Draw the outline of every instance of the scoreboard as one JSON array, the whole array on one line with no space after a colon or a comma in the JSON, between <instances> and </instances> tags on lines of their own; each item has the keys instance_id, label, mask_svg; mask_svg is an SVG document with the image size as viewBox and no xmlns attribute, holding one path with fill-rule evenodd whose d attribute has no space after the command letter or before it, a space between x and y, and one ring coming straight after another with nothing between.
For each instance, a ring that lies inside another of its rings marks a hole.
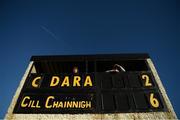
<instances>
[{"instance_id":1,"label":"scoreboard","mask_svg":"<svg viewBox=\"0 0 180 120\"><path fill-rule=\"evenodd\" d=\"M150 59L148 54L109 54L105 55L77 55L49 56L31 56L32 65L27 73L26 77L24 78L24 82L14 105L12 112L12 114L71 114L75 115L84 114L108 114L131 113L146 113L163 112L165 113L170 112L169 107L153 71L147 60Z\"/></svg>"}]
</instances>

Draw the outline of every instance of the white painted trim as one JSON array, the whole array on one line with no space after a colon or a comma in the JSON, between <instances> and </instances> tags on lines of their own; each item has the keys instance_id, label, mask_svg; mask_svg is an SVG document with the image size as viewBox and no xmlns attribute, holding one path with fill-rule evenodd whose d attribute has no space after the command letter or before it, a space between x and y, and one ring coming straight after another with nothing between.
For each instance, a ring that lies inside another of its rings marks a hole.
<instances>
[{"instance_id":1,"label":"white painted trim","mask_svg":"<svg viewBox=\"0 0 180 120\"><path fill-rule=\"evenodd\" d=\"M147 59L147 61L152 72L154 76L158 86L162 95L167 106L169 112L170 112L173 117L177 119L177 117L172 105L168 97L164 87L160 79L160 77L159 77L154 65L151 59Z\"/></svg>"},{"instance_id":2,"label":"white painted trim","mask_svg":"<svg viewBox=\"0 0 180 120\"><path fill-rule=\"evenodd\" d=\"M16 103L21 91L27 77L32 67L33 63L33 61L31 61L28 66L23 77L22 76L22 80L21 80L19 85L14 96L10 105L6 114L5 119L12 119L13 115L13 111Z\"/></svg>"}]
</instances>

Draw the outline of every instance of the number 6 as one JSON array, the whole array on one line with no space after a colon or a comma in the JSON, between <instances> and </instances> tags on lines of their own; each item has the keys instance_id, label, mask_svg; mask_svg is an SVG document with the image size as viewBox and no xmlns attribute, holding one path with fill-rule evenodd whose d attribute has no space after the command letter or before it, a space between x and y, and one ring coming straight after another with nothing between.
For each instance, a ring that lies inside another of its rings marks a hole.
<instances>
[{"instance_id":1,"label":"number 6","mask_svg":"<svg viewBox=\"0 0 180 120\"><path fill-rule=\"evenodd\" d=\"M159 106L159 101L155 98L154 97L154 93L151 93L150 96L150 101L151 105L155 108L158 108Z\"/></svg>"}]
</instances>

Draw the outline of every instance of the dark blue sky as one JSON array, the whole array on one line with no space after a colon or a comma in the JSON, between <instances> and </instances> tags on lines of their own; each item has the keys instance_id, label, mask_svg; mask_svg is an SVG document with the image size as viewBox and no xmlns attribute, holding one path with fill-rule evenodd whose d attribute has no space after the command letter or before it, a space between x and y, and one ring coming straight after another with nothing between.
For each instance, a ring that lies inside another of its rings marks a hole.
<instances>
[{"instance_id":1,"label":"dark blue sky","mask_svg":"<svg viewBox=\"0 0 180 120\"><path fill-rule=\"evenodd\" d=\"M180 2L175 0L125 0L121 1L119 0L115 1L111 0L107 1L105 0L101 1L93 0L88 1L84 0L80 1L76 0L66 0L62 1L58 0L26 0L0 0L0 53L1 57L0 62L0 104L0 118L3 118L29 62L30 57L33 55L46 55L79 54L117 53L134 53L145 52L149 53L155 65L169 97L179 118L180 116L180 97L179 90L180 80L178 76L179 74L180 62L180 55L178 51L180 51L179 31L180 11Z\"/></svg>"}]
</instances>

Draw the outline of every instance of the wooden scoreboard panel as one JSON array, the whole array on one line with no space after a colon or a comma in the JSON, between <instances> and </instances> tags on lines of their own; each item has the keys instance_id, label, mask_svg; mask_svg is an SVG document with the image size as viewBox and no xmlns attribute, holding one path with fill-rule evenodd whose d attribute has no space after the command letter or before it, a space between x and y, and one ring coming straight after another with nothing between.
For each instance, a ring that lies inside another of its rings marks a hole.
<instances>
[{"instance_id":1,"label":"wooden scoreboard panel","mask_svg":"<svg viewBox=\"0 0 180 120\"><path fill-rule=\"evenodd\" d=\"M13 99L5 118L8 119L57 119L61 118L66 119L82 120L87 119L160 119L172 119L177 118L175 113L155 69L151 60L150 59L148 54L109 54L105 55L72 55L50 56L32 56L31 61L19 86Z\"/></svg>"},{"instance_id":2,"label":"wooden scoreboard panel","mask_svg":"<svg viewBox=\"0 0 180 120\"><path fill-rule=\"evenodd\" d=\"M34 59L34 66L36 70L36 73L29 73L25 83L18 99L17 103L13 112L16 113L67 113L73 114L80 113L116 113L139 112L166 111L166 106L163 99L153 75L148 66L145 60L141 58L140 61L137 55L130 59L125 57L122 60L121 56L114 56L110 57L102 56L100 58L97 56L75 56L67 60L65 56L62 61L60 58L54 58L47 60L45 60L49 58L43 58L33 57L32 60ZM112 72L106 72L107 70L112 69L114 64L121 65L126 71ZM72 71L76 68L76 72Z\"/></svg>"}]
</instances>

